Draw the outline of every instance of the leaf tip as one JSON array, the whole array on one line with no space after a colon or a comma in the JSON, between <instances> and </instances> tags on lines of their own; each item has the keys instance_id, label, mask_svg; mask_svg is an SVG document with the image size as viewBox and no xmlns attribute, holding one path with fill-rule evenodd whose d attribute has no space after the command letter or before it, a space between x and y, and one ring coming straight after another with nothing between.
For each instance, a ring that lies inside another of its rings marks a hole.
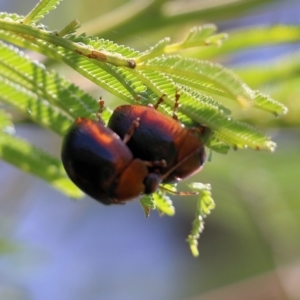
<instances>
[{"instance_id":1,"label":"leaf tip","mask_svg":"<svg viewBox=\"0 0 300 300\"><path fill-rule=\"evenodd\" d=\"M192 254L194 257L198 257L199 255L198 242L196 238L194 236L190 235L189 235L186 241L189 245L190 246L190 250Z\"/></svg>"}]
</instances>

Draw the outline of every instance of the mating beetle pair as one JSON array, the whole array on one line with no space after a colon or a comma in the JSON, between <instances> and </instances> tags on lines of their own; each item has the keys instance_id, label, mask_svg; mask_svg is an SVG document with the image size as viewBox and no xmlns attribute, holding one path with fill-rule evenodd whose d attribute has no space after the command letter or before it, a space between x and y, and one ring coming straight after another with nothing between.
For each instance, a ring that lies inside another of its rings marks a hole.
<instances>
[{"instance_id":1,"label":"mating beetle pair","mask_svg":"<svg viewBox=\"0 0 300 300\"><path fill-rule=\"evenodd\" d=\"M150 194L155 192L161 183L175 183L201 170L205 160L205 150L200 138L195 135L192 129L186 129L174 118L166 116L156 110L158 105L162 100L162 96L155 107L136 105L125 105L117 107L114 111L106 128L100 118L96 121L86 118L77 118L64 138L62 149L62 162L69 177L79 188L92 197L105 204L121 203L136 198L142 194ZM179 97L176 93L176 107Z\"/></svg>"}]
</instances>

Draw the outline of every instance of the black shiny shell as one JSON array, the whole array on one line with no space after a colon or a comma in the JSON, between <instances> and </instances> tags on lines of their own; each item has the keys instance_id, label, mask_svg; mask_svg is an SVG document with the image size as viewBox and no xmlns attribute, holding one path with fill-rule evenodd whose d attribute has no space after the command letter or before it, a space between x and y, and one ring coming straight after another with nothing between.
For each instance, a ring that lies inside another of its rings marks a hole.
<instances>
[{"instance_id":1,"label":"black shiny shell","mask_svg":"<svg viewBox=\"0 0 300 300\"><path fill-rule=\"evenodd\" d=\"M100 122L84 118L79 118L73 124L64 138L61 155L63 164L68 175L75 184L86 193L97 200L105 204L110 204L112 199L115 197L114 192L117 182L117 178L122 171L129 165L133 158L132 154L128 148L119 137L110 129L106 127Z\"/></svg>"},{"instance_id":2,"label":"black shiny shell","mask_svg":"<svg viewBox=\"0 0 300 300\"><path fill-rule=\"evenodd\" d=\"M138 105L124 105L116 108L113 113L107 125L123 139L128 130L135 120L139 119L139 125L135 130L127 145L131 151L134 157L151 162L165 160L168 165L163 168L159 168L160 174L164 175L174 168L171 172L162 182L167 183L176 182L193 174L201 169L205 160L205 153L203 145L199 138L186 129L177 121L170 117L168 117L151 107Z\"/></svg>"}]
</instances>

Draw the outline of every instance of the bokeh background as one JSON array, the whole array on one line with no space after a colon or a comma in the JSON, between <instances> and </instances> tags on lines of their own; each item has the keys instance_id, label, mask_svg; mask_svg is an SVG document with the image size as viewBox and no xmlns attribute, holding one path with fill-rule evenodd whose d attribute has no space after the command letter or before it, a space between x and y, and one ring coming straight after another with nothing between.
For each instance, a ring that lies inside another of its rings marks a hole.
<instances>
[{"instance_id":1,"label":"bokeh background","mask_svg":"<svg viewBox=\"0 0 300 300\"><path fill-rule=\"evenodd\" d=\"M300 42L247 49L214 59L235 70L243 77L251 87L259 89L286 104L290 110L287 115L278 119L257 111L235 111L235 117L249 121L266 131L278 145L277 150L273 153L250 151L231 151L226 155L213 153L212 161L207 163L203 171L191 180L210 183L217 207L207 219L205 229L200 241L200 256L196 259L192 257L185 239L189 233L195 210L196 202L192 197L173 197L176 213L174 217L159 217L155 211L146 219L138 201L122 206L106 207L87 197L79 201L69 199L50 187L45 182L24 173L5 163L0 161L0 300L74 300L89 299L120 300L150 299L229 300L293 300L300 299L300 126L300 72L297 68L281 77L259 80L261 74L275 66L279 68L300 58ZM300 25L300 4L298 0L263 1L195 0L156 1L148 0L124 1L64 0L57 10L46 16L45 23L53 30L59 29L76 17L83 23L82 30L143 51L166 35L178 41L192 26L206 23L216 23L221 31L229 32L247 27L286 24ZM28 139L53 154L59 156L61 139L53 134L18 117L17 134ZM97 98L102 95L111 108L118 105L118 100L64 66L46 61L41 57L30 54L56 69ZM25 14L36 4L37 0L1 0L0 10Z\"/></svg>"}]
</instances>

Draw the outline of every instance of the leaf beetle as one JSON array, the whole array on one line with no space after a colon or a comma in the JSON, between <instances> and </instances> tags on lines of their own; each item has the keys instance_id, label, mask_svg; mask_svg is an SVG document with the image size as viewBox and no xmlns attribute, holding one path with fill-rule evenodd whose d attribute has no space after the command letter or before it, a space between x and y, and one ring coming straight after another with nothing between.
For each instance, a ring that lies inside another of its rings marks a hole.
<instances>
[{"instance_id":1,"label":"leaf beetle","mask_svg":"<svg viewBox=\"0 0 300 300\"><path fill-rule=\"evenodd\" d=\"M165 161L166 165L154 168L150 167L148 171L161 174L162 178L162 183L175 183L192 175L200 171L204 164L206 157L204 146L199 136L194 135L196 130L201 136L202 132L195 128L186 129L178 120L175 113L178 103L180 95L176 92L174 111L173 118L165 115L157 110L158 105L163 101L163 96L160 98L155 106L129 105L123 105L116 108L113 113L108 123L108 127L118 134L121 139L124 138L132 123L137 120L140 124L135 129L127 145L131 151L134 157L148 161Z\"/></svg>"},{"instance_id":2,"label":"leaf beetle","mask_svg":"<svg viewBox=\"0 0 300 300\"><path fill-rule=\"evenodd\" d=\"M100 101L99 120L97 121L86 118L77 118L69 129L63 140L61 155L63 165L69 177L80 189L93 198L104 204L122 203L135 198L142 194L150 194L156 191L162 179L159 174L149 172L150 168L161 167L166 163L163 161L145 161L135 157L125 143L129 140L137 125L135 121L129 126L127 132L124 134L125 138L124 142L112 129L106 127L100 117L101 109L104 101Z\"/></svg>"}]
</instances>

